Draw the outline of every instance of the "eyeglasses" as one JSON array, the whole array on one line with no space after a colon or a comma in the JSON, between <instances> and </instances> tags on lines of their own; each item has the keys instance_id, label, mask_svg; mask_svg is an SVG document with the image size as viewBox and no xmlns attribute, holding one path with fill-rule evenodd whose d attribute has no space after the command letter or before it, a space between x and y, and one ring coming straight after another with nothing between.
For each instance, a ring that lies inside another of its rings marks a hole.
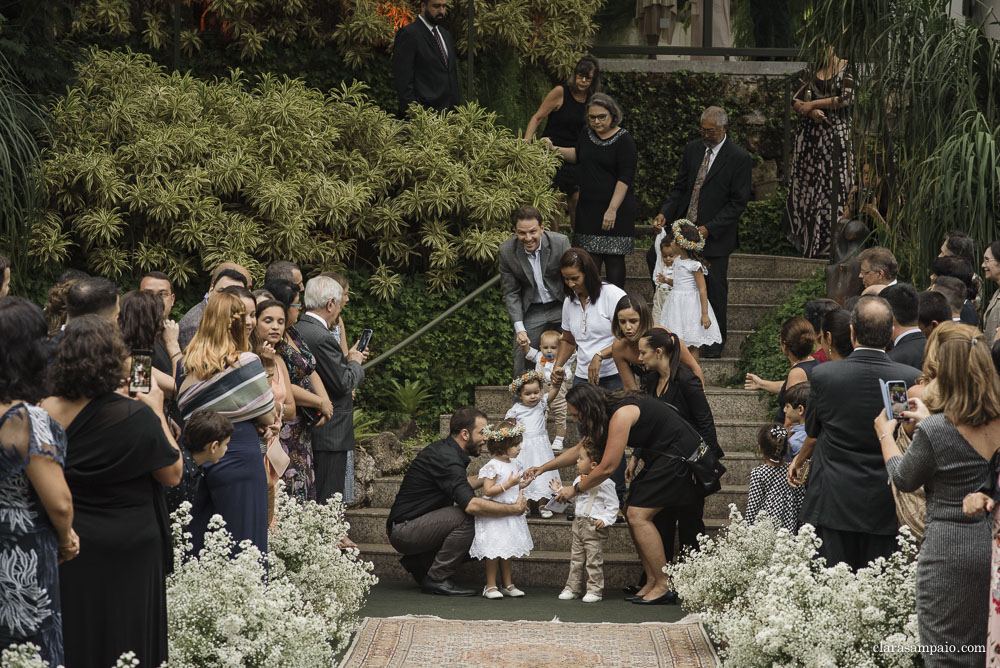
<instances>
[{"instance_id":1,"label":"eyeglasses","mask_svg":"<svg viewBox=\"0 0 1000 668\"><path fill-rule=\"evenodd\" d=\"M984 256L984 260L983 264L993 263L996 264L1000 264L1000 261L999 261L994 258L985 258Z\"/></svg>"},{"instance_id":2,"label":"eyeglasses","mask_svg":"<svg viewBox=\"0 0 1000 668\"><path fill-rule=\"evenodd\" d=\"M592 121L601 121L606 119L610 116L607 112L602 114L588 114L588 119Z\"/></svg>"},{"instance_id":3,"label":"eyeglasses","mask_svg":"<svg viewBox=\"0 0 1000 668\"><path fill-rule=\"evenodd\" d=\"M698 130L702 135L707 136L714 136L720 134L723 130L720 128L711 128L699 127Z\"/></svg>"},{"instance_id":4,"label":"eyeglasses","mask_svg":"<svg viewBox=\"0 0 1000 668\"><path fill-rule=\"evenodd\" d=\"M876 272L880 270L870 270L872 269L867 270L861 269L859 273L865 275L863 274L874 273L878 273Z\"/></svg>"}]
</instances>

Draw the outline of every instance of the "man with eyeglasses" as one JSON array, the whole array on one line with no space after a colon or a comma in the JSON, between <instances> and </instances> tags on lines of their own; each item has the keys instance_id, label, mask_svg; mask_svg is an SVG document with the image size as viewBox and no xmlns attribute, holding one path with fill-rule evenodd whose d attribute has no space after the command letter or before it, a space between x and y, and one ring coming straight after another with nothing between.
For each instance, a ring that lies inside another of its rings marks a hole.
<instances>
[{"instance_id":1,"label":"man with eyeglasses","mask_svg":"<svg viewBox=\"0 0 1000 668\"><path fill-rule=\"evenodd\" d=\"M448 31L440 27L447 17L447 0L421 0L419 15L410 24L399 29L395 37L391 62L395 88L399 101L399 118L405 118L410 103L416 102L425 107L440 111L453 108L459 104L459 92L456 62L457 52L453 38Z\"/></svg>"},{"instance_id":2,"label":"man with eyeglasses","mask_svg":"<svg viewBox=\"0 0 1000 668\"><path fill-rule=\"evenodd\" d=\"M728 117L723 108L711 106L702 113L700 124L701 138L689 142L685 148L674 185L654 221L654 226L661 229L679 219L685 218L695 224L705 239L703 254L710 264L706 278L708 299L719 322L723 343L704 347L700 355L705 358L719 358L727 335L728 273L729 256L737 248L739 219L752 194L751 183L752 161L747 151L727 137ZM647 252L647 261L652 271L656 258L656 249Z\"/></svg>"}]
</instances>

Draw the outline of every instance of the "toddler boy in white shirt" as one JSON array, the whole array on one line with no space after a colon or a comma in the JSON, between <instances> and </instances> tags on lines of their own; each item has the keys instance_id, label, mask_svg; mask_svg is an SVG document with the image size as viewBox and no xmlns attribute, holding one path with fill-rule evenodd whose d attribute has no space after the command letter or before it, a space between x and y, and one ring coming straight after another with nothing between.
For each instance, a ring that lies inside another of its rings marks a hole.
<instances>
[{"instance_id":1,"label":"toddler boy in white shirt","mask_svg":"<svg viewBox=\"0 0 1000 668\"><path fill-rule=\"evenodd\" d=\"M615 523L619 507L614 481L609 478L596 487L575 495L575 516L573 523L569 574L564 589L557 597L561 600L569 600L577 598L585 587L586 592L582 599L583 603L593 603L602 600L604 582L603 563L603 552L609 536L609 527ZM574 485L590 474L602 455L589 441L586 440L576 463L580 474L574 481Z\"/></svg>"},{"instance_id":2,"label":"toddler boy in white shirt","mask_svg":"<svg viewBox=\"0 0 1000 668\"><path fill-rule=\"evenodd\" d=\"M657 258L653 272L654 296L652 306L653 323L659 323L662 308L673 285L673 264L675 257L671 246L672 236L667 236L665 228L655 239L654 244L657 254Z\"/></svg>"}]
</instances>

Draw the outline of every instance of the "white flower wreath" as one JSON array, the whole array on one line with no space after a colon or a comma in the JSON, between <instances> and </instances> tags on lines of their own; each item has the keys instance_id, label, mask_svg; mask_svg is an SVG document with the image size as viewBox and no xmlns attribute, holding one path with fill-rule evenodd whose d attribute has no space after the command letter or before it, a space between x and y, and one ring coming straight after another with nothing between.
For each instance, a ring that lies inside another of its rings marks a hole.
<instances>
[{"instance_id":1,"label":"white flower wreath","mask_svg":"<svg viewBox=\"0 0 1000 668\"><path fill-rule=\"evenodd\" d=\"M705 238L698 229L699 234L699 242L694 242L687 239L681 234L681 228L685 225L689 225L693 227L697 230L697 226L691 221L687 219L679 219L674 222L672 226L674 241L682 248L686 250L691 250L700 252L704 250L705 244Z\"/></svg>"}]
</instances>

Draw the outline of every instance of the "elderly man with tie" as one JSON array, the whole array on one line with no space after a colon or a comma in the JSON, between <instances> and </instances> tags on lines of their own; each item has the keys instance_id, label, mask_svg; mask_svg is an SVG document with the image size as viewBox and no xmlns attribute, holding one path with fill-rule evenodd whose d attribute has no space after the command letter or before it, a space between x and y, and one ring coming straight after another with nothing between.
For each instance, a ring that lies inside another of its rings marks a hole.
<instances>
[{"instance_id":1,"label":"elderly man with tie","mask_svg":"<svg viewBox=\"0 0 1000 668\"><path fill-rule=\"evenodd\" d=\"M545 230L540 213L535 207L526 204L515 213L515 234L501 245L499 251L499 270L501 274L507 310L515 331L514 370L515 376L524 373L527 364L519 346L527 343L537 349L542 332L551 329L561 332L562 312L562 279L559 266L562 255L571 247L566 235Z\"/></svg>"},{"instance_id":2,"label":"elderly man with tie","mask_svg":"<svg viewBox=\"0 0 1000 668\"><path fill-rule=\"evenodd\" d=\"M708 298L719 324L724 344L727 333L728 282L727 277L729 256L738 246L738 221L751 196L751 182L752 160L747 152L727 137L728 117L723 109L714 106L706 108L701 117L701 138L687 144L674 185L654 222L658 229L683 217L697 225L706 242L703 254L710 264L706 277ZM722 344L717 344L702 351L702 357L717 358L721 356Z\"/></svg>"}]
</instances>

